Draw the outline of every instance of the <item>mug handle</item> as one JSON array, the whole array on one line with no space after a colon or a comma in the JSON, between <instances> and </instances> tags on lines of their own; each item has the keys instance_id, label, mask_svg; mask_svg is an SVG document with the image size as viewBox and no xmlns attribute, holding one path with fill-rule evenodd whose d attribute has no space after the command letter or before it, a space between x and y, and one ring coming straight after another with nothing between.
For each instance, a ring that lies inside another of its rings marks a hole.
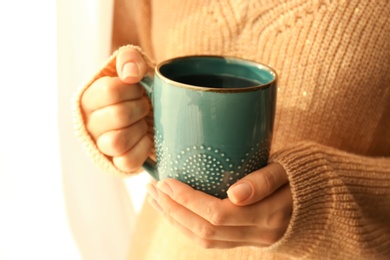
<instances>
[{"instance_id":1,"label":"mug handle","mask_svg":"<svg viewBox=\"0 0 390 260\"><path fill-rule=\"evenodd\" d=\"M152 106L153 104L153 98L152 100L153 92L153 76L147 75L145 75L143 79L139 82L140 84L145 90L152 102ZM158 181L159 179L159 174L158 174L156 162L154 162L151 158L147 158L142 167L155 179Z\"/></svg>"}]
</instances>

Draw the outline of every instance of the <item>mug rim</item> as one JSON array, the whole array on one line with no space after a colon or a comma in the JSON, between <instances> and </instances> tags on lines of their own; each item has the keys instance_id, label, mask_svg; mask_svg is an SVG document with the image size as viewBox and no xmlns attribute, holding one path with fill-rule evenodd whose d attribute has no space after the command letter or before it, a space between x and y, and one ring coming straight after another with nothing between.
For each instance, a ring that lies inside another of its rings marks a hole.
<instances>
[{"instance_id":1,"label":"mug rim","mask_svg":"<svg viewBox=\"0 0 390 260\"><path fill-rule=\"evenodd\" d=\"M230 92L246 92L255 91L260 89L264 89L268 88L276 83L278 78L278 73L277 75L276 70L269 65L252 60L232 56L212 55L186 55L168 59L159 63L155 68L155 74L162 80L169 84L174 86L193 90L197 91L208 92L221 92L225 93ZM190 59L192 58L215 58L229 60L236 60L245 62L250 64L260 69L264 69L269 72L274 76L272 80L264 84L261 84L249 87L239 88L227 88L203 87L196 86L175 81L165 76L160 72L160 68L165 65L173 62L177 60Z\"/></svg>"}]
</instances>

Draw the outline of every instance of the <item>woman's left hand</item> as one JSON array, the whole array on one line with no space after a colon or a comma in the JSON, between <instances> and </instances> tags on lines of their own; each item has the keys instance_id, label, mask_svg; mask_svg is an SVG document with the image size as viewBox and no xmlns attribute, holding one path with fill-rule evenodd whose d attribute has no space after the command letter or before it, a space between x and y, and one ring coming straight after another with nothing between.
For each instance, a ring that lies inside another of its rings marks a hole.
<instances>
[{"instance_id":1,"label":"woman's left hand","mask_svg":"<svg viewBox=\"0 0 390 260\"><path fill-rule=\"evenodd\" d=\"M248 175L232 185L228 191L228 198L222 200L197 190L179 181L172 179L168 179L154 183L148 184L149 202L167 219L187 236L205 248L232 248L242 246L255 246L262 247L271 245L280 239L287 229L292 214L292 197L286 173L281 165L273 163Z\"/></svg>"}]
</instances>

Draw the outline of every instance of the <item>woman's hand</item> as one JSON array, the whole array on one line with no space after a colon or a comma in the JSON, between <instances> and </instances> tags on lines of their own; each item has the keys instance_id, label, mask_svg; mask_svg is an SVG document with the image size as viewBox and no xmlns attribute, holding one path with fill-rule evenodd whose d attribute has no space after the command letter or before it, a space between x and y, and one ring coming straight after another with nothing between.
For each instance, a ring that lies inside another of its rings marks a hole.
<instances>
[{"instance_id":1,"label":"woman's hand","mask_svg":"<svg viewBox=\"0 0 390 260\"><path fill-rule=\"evenodd\" d=\"M147 66L142 56L137 50L130 48L124 48L119 51L116 61L116 69L119 77L103 77L95 81L84 93L81 100L81 107L86 123L87 129L95 141L99 150L106 155L112 158L114 165L120 170L127 172L133 171L141 167L143 163L148 156L152 146L152 141L147 136L147 125L144 119L150 109L149 104L144 96L144 91L142 87L136 84L142 79L147 70Z\"/></svg>"},{"instance_id":2,"label":"woman's hand","mask_svg":"<svg viewBox=\"0 0 390 260\"><path fill-rule=\"evenodd\" d=\"M282 166L274 163L252 173L241 179L228 190L228 198L223 200L219 199L196 190L185 184L173 179L168 179L155 183L148 184L149 202L175 226L191 239L206 248L231 248L241 246L268 246L279 240L285 232L289 223L292 211L292 197L286 173Z\"/></svg>"}]
</instances>

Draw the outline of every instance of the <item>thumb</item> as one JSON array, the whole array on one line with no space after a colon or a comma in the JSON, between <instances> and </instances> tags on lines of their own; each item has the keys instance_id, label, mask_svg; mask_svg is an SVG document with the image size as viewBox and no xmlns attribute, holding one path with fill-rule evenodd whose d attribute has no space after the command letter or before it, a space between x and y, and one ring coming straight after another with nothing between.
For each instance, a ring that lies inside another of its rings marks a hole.
<instances>
[{"instance_id":1,"label":"thumb","mask_svg":"<svg viewBox=\"0 0 390 260\"><path fill-rule=\"evenodd\" d=\"M119 49L116 59L116 68L119 78L124 82L129 84L133 84L139 82L143 78L145 73L146 73L147 67L146 63L143 57L140 52L131 46L127 46Z\"/></svg>"},{"instance_id":2,"label":"thumb","mask_svg":"<svg viewBox=\"0 0 390 260\"><path fill-rule=\"evenodd\" d=\"M258 170L254 172L249 174L232 185L227 192L229 198L231 202L237 205L242 206L249 205L257 202L271 195L282 186L288 182L287 175L283 167L279 164L275 163L271 163L265 167Z\"/></svg>"}]
</instances>

